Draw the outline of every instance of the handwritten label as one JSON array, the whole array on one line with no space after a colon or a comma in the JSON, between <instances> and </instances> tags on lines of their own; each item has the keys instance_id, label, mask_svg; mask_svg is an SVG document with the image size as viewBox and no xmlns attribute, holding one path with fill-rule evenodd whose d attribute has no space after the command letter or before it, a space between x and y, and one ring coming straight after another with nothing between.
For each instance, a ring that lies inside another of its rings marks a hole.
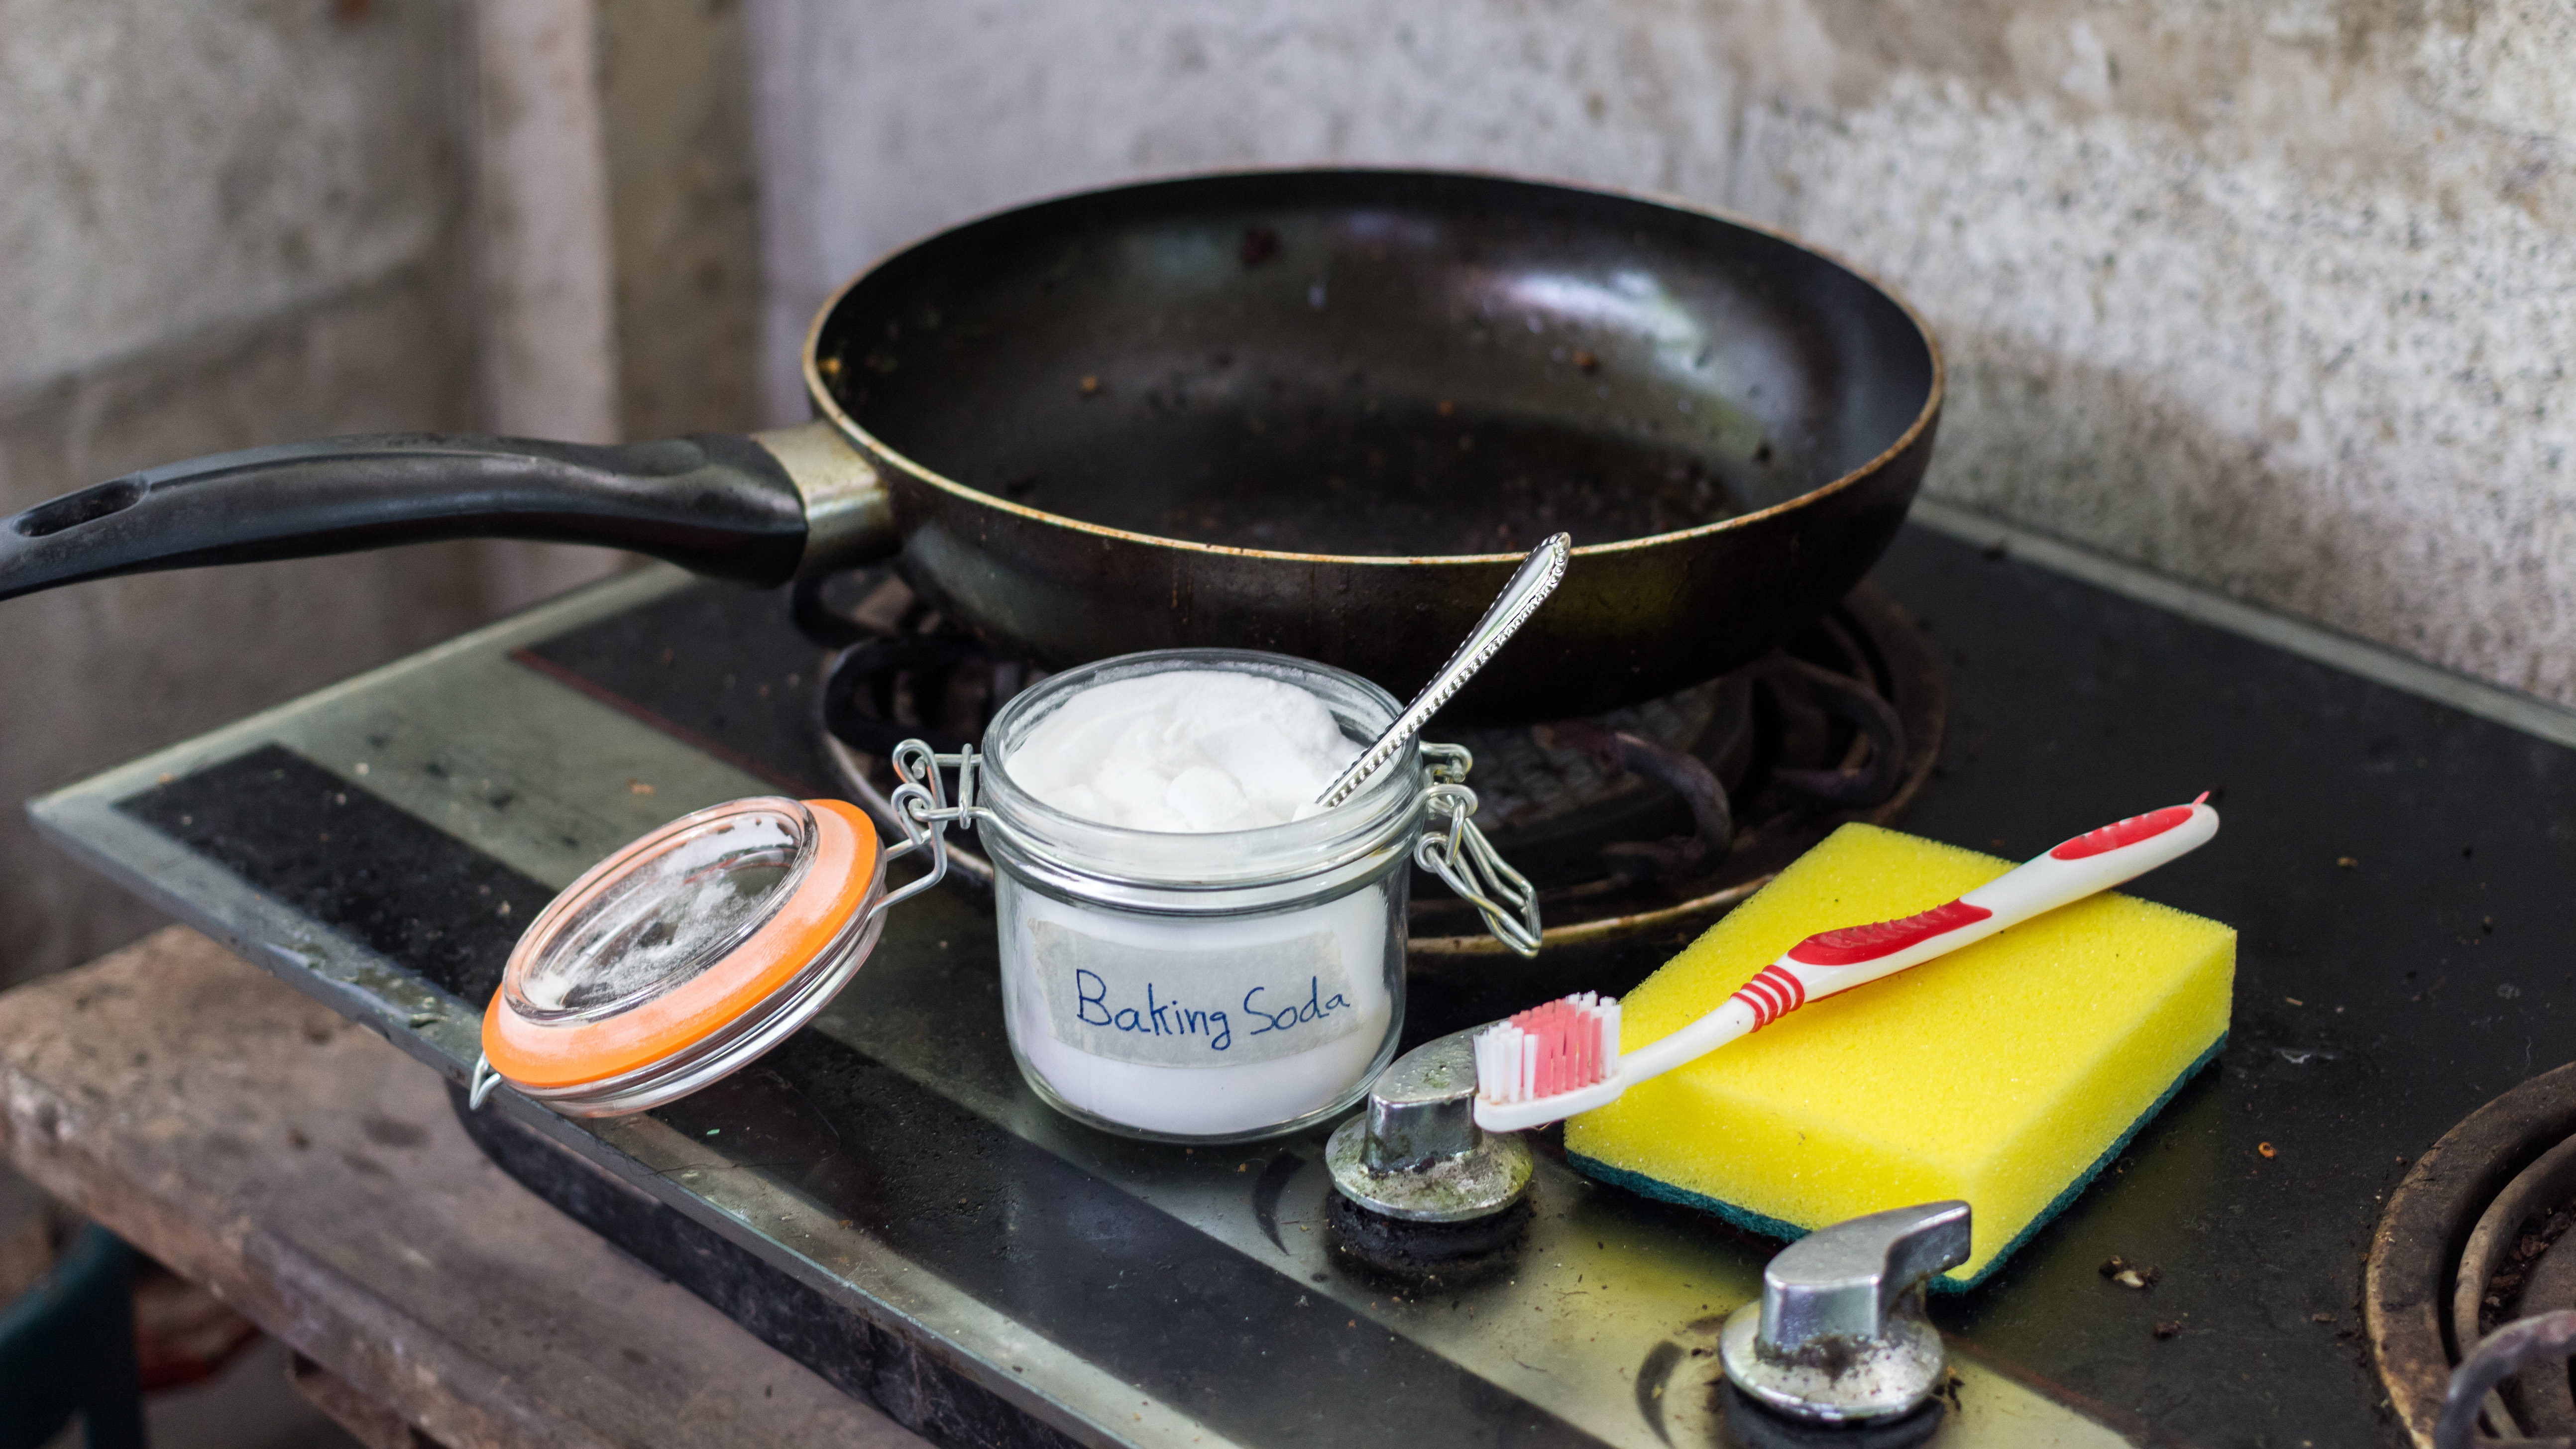
<instances>
[{"instance_id":1,"label":"handwritten label","mask_svg":"<svg viewBox=\"0 0 2576 1449\"><path fill-rule=\"evenodd\" d=\"M1059 1042L1096 1056L1151 1065L1213 1067L1267 1061L1311 1050L1359 1028L1362 1013L1350 1003L1348 980L1335 937L1325 932L1269 943L1206 951L1147 949L1089 936L1054 921L1031 921L1032 955L1049 1011L1051 1032Z\"/></svg>"}]
</instances>

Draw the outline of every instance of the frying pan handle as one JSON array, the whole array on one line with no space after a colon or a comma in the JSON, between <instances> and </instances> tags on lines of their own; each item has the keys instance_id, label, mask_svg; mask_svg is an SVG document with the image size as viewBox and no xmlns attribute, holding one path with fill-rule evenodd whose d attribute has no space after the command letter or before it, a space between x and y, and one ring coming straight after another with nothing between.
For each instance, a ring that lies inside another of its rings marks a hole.
<instances>
[{"instance_id":1,"label":"frying pan handle","mask_svg":"<svg viewBox=\"0 0 2576 1449\"><path fill-rule=\"evenodd\" d=\"M507 537L623 548L677 563L701 573L758 585L779 584L810 568L843 564L891 551L895 536L876 473L849 445L818 424L755 436L711 434L616 446L418 434L366 435L245 450L144 470L72 493L0 520L0 600L86 579L147 570L293 558L466 537Z\"/></svg>"}]
</instances>

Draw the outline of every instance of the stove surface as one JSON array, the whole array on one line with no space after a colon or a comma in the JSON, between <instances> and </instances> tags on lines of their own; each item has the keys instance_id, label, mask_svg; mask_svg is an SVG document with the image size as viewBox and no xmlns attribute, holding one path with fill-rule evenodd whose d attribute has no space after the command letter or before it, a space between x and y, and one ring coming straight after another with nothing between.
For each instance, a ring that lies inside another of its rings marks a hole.
<instances>
[{"instance_id":1,"label":"stove surface","mask_svg":"<svg viewBox=\"0 0 2576 1449\"><path fill-rule=\"evenodd\" d=\"M2231 1039L2096 1183L1978 1292L1933 1302L1962 1383L1940 1443L2402 1444L2360 1331L2362 1261L2385 1196L2417 1155L2478 1104L2567 1058L2576 982L2576 749L1916 525L1875 576L1945 650L1952 702L1941 762L1900 823L1906 830L2018 858L2097 822L2211 789L2227 820L2216 845L2158 873L2138 893L2236 925L2242 934ZM598 1219L658 1213L735 1267L694 1285L758 1330L785 1337L764 1279L853 1325L798 1341L826 1375L901 1412L903 1365L951 1383L930 1427L1021 1423L1023 1437L1154 1443L1710 1443L1714 1325L1754 1291L1774 1244L1541 1164L1537 1217L1514 1271L1474 1288L1419 1297L1343 1273L1326 1252L1320 1137L1193 1152L1106 1138L1055 1117L1020 1084L1002 1038L988 902L945 886L898 911L870 965L816 1023L749 1071L642 1118L577 1124L500 1093L509 1126L597 1168ZM659 570L628 576L44 798L32 810L49 836L461 1081L502 959L529 915L596 858L671 816L741 794L827 789L809 728L818 653L787 625L785 596L730 591ZM1461 1026L1456 1002L1417 992L1409 1040ZM1640 939L1605 966L1640 974L1674 943ZM2144 1292L2097 1271L2113 1255L2160 1270Z\"/></svg>"}]
</instances>

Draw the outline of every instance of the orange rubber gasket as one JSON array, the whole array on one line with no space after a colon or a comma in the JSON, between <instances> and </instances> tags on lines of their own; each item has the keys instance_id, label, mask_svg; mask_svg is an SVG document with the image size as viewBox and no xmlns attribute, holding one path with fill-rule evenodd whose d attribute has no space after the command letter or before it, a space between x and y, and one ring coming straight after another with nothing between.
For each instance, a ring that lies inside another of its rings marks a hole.
<instances>
[{"instance_id":1,"label":"orange rubber gasket","mask_svg":"<svg viewBox=\"0 0 2576 1449\"><path fill-rule=\"evenodd\" d=\"M880 846L873 823L858 808L837 800L807 800L817 824L813 863L789 898L744 943L697 976L663 995L603 1021L546 1026L508 1009L504 992L495 990L483 1027L483 1052L495 1071L513 1083L541 1089L560 1089L613 1078L686 1050L756 1008L834 943L855 913L868 907Z\"/></svg>"}]
</instances>

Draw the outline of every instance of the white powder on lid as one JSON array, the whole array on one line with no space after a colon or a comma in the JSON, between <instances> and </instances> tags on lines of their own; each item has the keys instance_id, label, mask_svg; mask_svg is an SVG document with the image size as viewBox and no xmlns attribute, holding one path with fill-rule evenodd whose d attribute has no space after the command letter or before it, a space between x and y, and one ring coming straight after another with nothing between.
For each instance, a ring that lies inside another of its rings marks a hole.
<instances>
[{"instance_id":1,"label":"white powder on lid","mask_svg":"<svg viewBox=\"0 0 2576 1449\"><path fill-rule=\"evenodd\" d=\"M1037 724L1011 751L1005 765L1011 778L1038 800L1085 820L1165 834L1239 831L1280 824L1315 813L1313 802L1363 746L1345 736L1322 699L1278 678L1238 671L1184 670L1137 676L1083 689Z\"/></svg>"},{"instance_id":2,"label":"white powder on lid","mask_svg":"<svg viewBox=\"0 0 2576 1449\"><path fill-rule=\"evenodd\" d=\"M518 979L519 994L528 1005L548 1011L590 1011L626 1001L630 1007L682 984L711 965L770 910L800 841L788 817L763 807L696 831L642 862L600 892Z\"/></svg>"}]
</instances>

